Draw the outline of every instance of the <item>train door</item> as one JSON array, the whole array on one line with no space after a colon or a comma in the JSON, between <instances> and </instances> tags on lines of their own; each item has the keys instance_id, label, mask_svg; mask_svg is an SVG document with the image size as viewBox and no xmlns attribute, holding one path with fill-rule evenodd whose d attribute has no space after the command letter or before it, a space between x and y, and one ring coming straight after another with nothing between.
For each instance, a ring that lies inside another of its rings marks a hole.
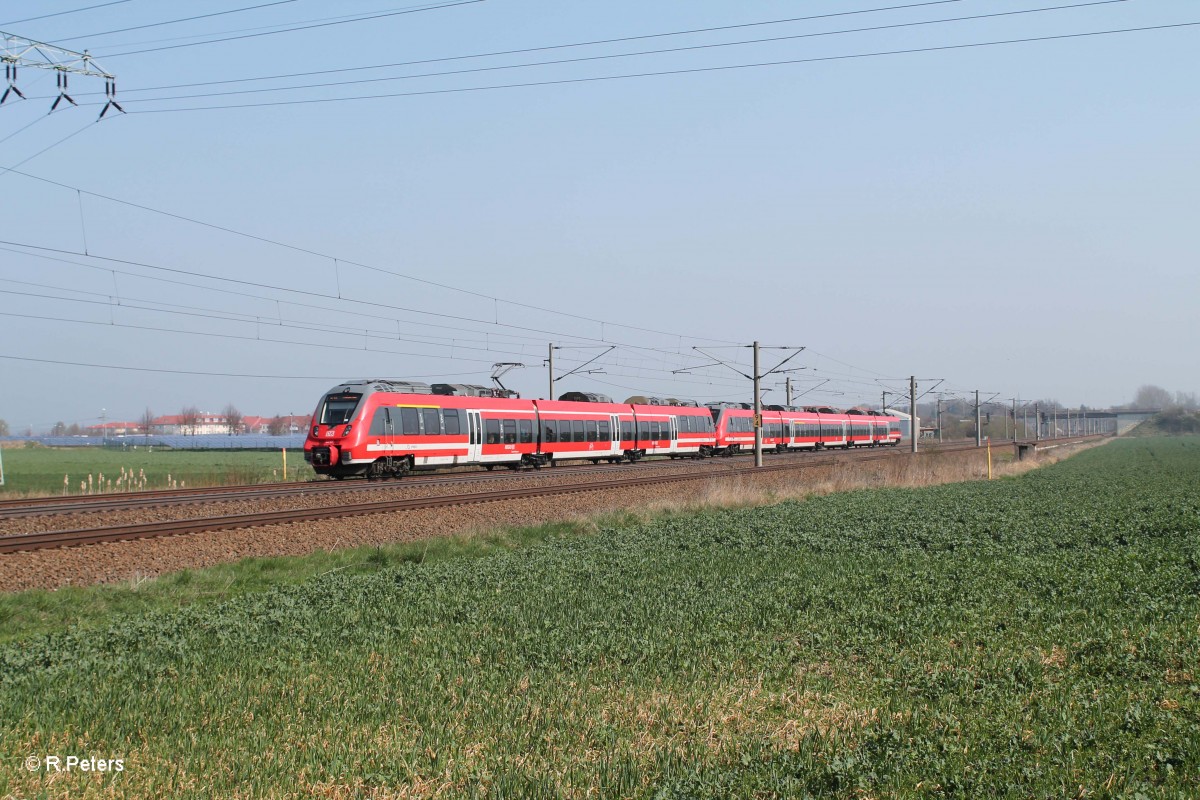
<instances>
[{"instance_id":1,"label":"train door","mask_svg":"<svg viewBox=\"0 0 1200 800\"><path fill-rule=\"evenodd\" d=\"M680 451L678 444L678 418L675 416L668 416L669 430L668 452L674 454Z\"/></svg>"},{"instance_id":2,"label":"train door","mask_svg":"<svg viewBox=\"0 0 1200 800\"><path fill-rule=\"evenodd\" d=\"M393 454L395 443L395 425L389 408L383 406L383 421L382 432L385 449L384 467L389 473L393 468Z\"/></svg>"},{"instance_id":3,"label":"train door","mask_svg":"<svg viewBox=\"0 0 1200 800\"><path fill-rule=\"evenodd\" d=\"M468 452L466 461L470 463L479 463L481 459L482 449L482 425L480 412L476 411L467 411L468 431Z\"/></svg>"},{"instance_id":4,"label":"train door","mask_svg":"<svg viewBox=\"0 0 1200 800\"><path fill-rule=\"evenodd\" d=\"M612 433L610 437L611 441L607 442L606 445L612 455L618 455L621 451L621 443L620 420L619 415L610 415Z\"/></svg>"}]
</instances>

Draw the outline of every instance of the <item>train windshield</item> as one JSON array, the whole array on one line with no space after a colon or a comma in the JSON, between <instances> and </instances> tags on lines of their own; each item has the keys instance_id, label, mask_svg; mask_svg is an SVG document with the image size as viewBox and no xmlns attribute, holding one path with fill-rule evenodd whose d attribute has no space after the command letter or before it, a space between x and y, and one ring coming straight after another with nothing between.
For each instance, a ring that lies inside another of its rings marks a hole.
<instances>
[{"instance_id":1,"label":"train windshield","mask_svg":"<svg viewBox=\"0 0 1200 800\"><path fill-rule=\"evenodd\" d=\"M331 394L326 397L320 415L320 424L327 425L340 425L349 423L361 398L361 394Z\"/></svg>"}]
</instances>

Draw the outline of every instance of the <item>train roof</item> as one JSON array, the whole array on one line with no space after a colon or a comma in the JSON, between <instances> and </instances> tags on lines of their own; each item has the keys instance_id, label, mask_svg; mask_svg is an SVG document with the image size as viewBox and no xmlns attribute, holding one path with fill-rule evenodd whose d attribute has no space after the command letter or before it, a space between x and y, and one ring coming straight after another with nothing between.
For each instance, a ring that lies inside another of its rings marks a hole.
<instances>
[{"instance_id":1,"label":"train roof","mask_svg":"<svg viewBox=\"0 0 1200 800\"><path fill-rule=\"evenodd\" d=\"M361 392L378 391L402 394L433 394L432 388L428 383L386 378L373 378L369 379L348 380L331 389L329 393L346 392Z\"/></svg>"},{"instance_id":2,"label":"train roof","mask_svg":"<svg viewBox=\"0 0 1200 800\"><path fill-rule=\"evenodd\" d=\"M653 396L646 396L636 395L627 398L624 402L631 405L649 405L651 406L658 405L688 407L700 407L696 401L688 399L669 398L661 398Z\"/></svg>"},{"instance_id":3,"label":"train roof","mask_svg":"<svg viewBox=\"0 0 1200 800\"><path fill-rule=\"evenodd\" d=\"M578 402L599 403L612 404L613 400L608 396L600 393L571 391L563 394L557 399L566 402Z\"/></svg>"}]
</instances>

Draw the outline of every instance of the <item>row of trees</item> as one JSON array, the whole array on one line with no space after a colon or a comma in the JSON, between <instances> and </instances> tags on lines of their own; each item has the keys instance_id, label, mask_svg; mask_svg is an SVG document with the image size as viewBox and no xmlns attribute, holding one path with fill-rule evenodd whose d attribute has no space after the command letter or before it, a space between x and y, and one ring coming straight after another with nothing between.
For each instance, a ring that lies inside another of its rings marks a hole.
<instances>
[{"instance_id":1,"label":"row of trees","mask_svg":"<svg viewBox=\"0 0 1200 800\"><path fill-rule=\"evenodd\" d=\"M1196 393L1179 391L1173 393L1157 385L1142 385L1136 392L1132 407L1139 409L1174 409L1195 410L1200 408L1200 401Z\"/></svg>"}]
</instances>

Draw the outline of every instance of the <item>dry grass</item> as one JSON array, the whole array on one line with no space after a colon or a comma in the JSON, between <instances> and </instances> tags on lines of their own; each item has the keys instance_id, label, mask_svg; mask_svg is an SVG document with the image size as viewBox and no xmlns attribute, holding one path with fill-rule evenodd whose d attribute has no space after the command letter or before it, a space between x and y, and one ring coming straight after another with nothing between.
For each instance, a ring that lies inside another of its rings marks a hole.
<instances>
[{"instance_id":1,"label":"dry grass","mask_svg":"<svg viewBox=\"0 0 1200 800\"><path fill-rule=\"evenodd\" d=\"M867 462L846 461L793 474L755 476L735 479L714 479L689 494L654 501L640 511L646 512L679 512L718 507L746 507L767 505L810 497L871 488L918 488L954 483L989 479L986 448L977 451L918 454L918 458L898 458ZM1086 449L1099 446L1101 442L1066 446L1017 461L1007 447L993 449L992 478L996 479L1021 475L1041 467L1056 463Z\"/></svg>"}]
</instances>

